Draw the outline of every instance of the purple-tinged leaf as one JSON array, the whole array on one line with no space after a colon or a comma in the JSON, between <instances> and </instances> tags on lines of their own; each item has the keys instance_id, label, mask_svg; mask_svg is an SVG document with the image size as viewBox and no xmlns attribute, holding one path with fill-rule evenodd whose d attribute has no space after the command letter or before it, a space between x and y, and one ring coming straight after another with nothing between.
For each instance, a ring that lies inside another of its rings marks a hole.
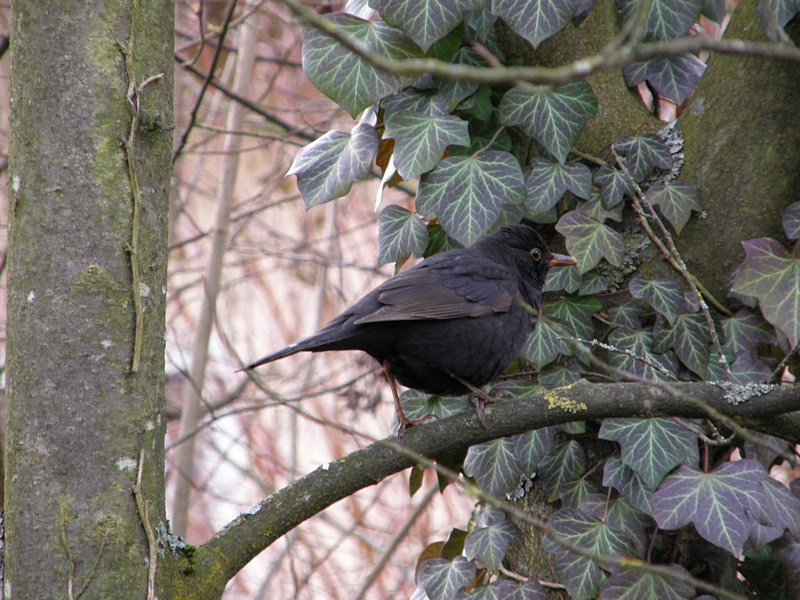
<instances>
[{"instance_id":1,"label":"purple-tinged leaf","mask_svg":"<svg viewBox=\"0 0 800 600\"><path fill-rule=\"evenodd\" d=\"M467 592L463 590L458 591L452 600L505 600L513 593L518 586L515 582L508 580L495 580L486 585L479 585ZM415 600L412 596L411 600Z\"/></svg>"},{"instance_id":2,"label":"purple-tinged leaf","mask_svg":"<svg viewBox=\"0 0 800 600\"><path fill-rule=\"evenodd\" d=\"M700 2L696 0L654 0L651 5L646 24L646 34L656 40L664 41L678 37L687 33L696 20L700 11ZM638 9L638 2L634 0L617 0L624 21L628 21L635 16Z\"/></svg>"},{"instance_id":3,"label":"purple-tinged leaf","mask_svg":"<svg viewBox=\"0 0 800 600\"><path fill-rule=\"evenodd\" d=\"M782 223L784 231L789 239L794 240L800 240L800 202L795 202L789 206L783 214Z\"/></svg>"},{"instance_id":4,"label":"purple-tinged leaf","mask_svg":"<svg viewBox=\"0 0 800 600\"><path fill-rule=\"evenodd\" d=\"M651 490L655 490L667 474L677 466L684 463L694 467L699 463L697 436L684 428L671 419L660 418L646 419L629 419L605 419L599 433L599 438L619 442L621 449L622 462L638 474Z\"/></svg>"},{"instance_id":5,"label":"purple-tinged leaf","mask_svg":"<svg viewBox=\"0 0 800 600\"><path fill-rule=\"evenodd\" d=\"M438 557L422 563L419 573L419 585L431 600L450 600L457 592L473 581L476 571L476 566L462 556L458 556L451 562Z\"/></svg>"},{"instance_id":6,"label":"purple-tinged leaf","mask_svg":"<svg viewBox=\"0 0 800 600\"><path fill-rule=\"evenodd\" d=\"M575 10L575 0L564 1L552 0L492 0L491 12L500 17L518 34L537 48L542 41L550 37L565 27L572 17Z\"/></svg>"},{"instance_id":7,"label":"purple-tinged leaf","mask_svg":"<svg viewBox=\"0 0 800 600\"><path fill-rule=\"evenodd\" d=\"M641 303L635 302L629 302L622 305L609 309L608 313L610 321L621 328L633 330L642 330L641 316L646 312Z\"/></svg>"},{"instance_id":8,"label":"purple-tinged leaf","mask_svg":"<svg viewBox=\"0 0 800 600\"><path fill-rule=\"evenodd\" d=\"M577 211L571 211L561 217L556 226L556 230L566 238L567 251L579 261L578 271L582 274L592 269L604 258L614 265L619 267L624 256L625 248L625 242L620 234L611 228Z\"/></svg>"},{"instance_id":9,"label":"purple-tinged leaf","mask_svg":"<svg viewBox=\"0 0 800 600\"><path fill-rule=\"evenodd\" d=\"M374 127L361 122L353 128L352 135L337 131L329 132L300 150L287 174L297 176L297 183L306 210L345 195L349 192L354 179L365 179L369 177L372 160L378 150L379 138Z\"/></svg>"},{"instance_id":10,"label":"purple-tinged leaf","mask_svg":"<svg viewBox=\"0 0 800 600\"><path fill-rule=\"evenodd\" d=\"M686 98L695 88L707 65L691 54L684 54L667 57L659 57L643 62L634 63L623 67L623 74L628 85L632 87L648 81L658 93L679 105L683 103Z\"/></svg>"},{"instance_id":11,"label":"purple-tinged leaf","mask_svg":"<svg viewBox=\"0 0 800 600\"><path fill-rule=\"evenodd\" d=\"M790 589L793 593L793 597L800 597L800 543L787 534L774 544L774 549L771 557L780 564Z\"/></svg>"},{"instance_id":12,"label":"purple-tinged leaf","mask_svg":"<svg viewBox=\"0 0 800 600\"><path fill-rule=\"evenodd\" d=\"M796 345L800 339L800 259L793 257L777 242L768 237L742 242L747 256L737 272L733 292L758 298L760 307L765 318L787 336L792 346Z\"/></svg>"},{"instance_id":13,"label":"purple-tinged leaf","mask_svg":"<svg viewBox=\"0 0 800 600\"><path fill-rule=\"evenodd\" d=\"M594 174L594 181L600 185L602 198L606 208L610 209L621 203L625 195L632 195L633 189L627 176L622 171L615 169L608 165L604 165Z\"/></svg>"},{"instance_id":14,"label":"purple-tinged leaf","mask_svg":"<svg viewBox=\"0 0 800 600\"><path fill-rule=\"evenodd\" d=\"M646 134L630 138L621 137L616 139L612 146L616 151L625 154L625 165L631 175L636 182L640 182L646 179L656 168L667 171L671 169L674 158L668 146L657 136L650 134Z\"/></svg>"},{"instance_id":15,"label":"purple-tinged leaf","mask_svg":"<svg viewBox=\"0 0 800 600\"><path fill-rule=\"evenodd\" d=\"M540 213L551 209L564 194L568 190L580 198L589 199L591 192L592 173L587 166L580 163L571 162L564 164L540 158L535 158L531 161L532 171L526 182L527 198L525 205L531 213Z\"/></svg>"},{"instance_id":16,"label":"purple-tinged leaf","mask_svg":"<svg viewBox=\"0 0 800 600\"><path fill-rule=\"evenodd\" d=\"M767 382L771 378L772 370L765 364L758 359L755 351L743 351L735 355L735 359L730 366L732 382L742 385L750 383L756 383Z\"/></svg>"},{"instance_id":17,"label":"purple-tinged leaf","mask_svg":"<svg viewBox=\"0 0 800 600\"><path fill-rule=\"evenodd\" d=\"M550 317L559 320L571 334L580 339L592 339L594 331L594 324L592 320L592 315L602 310L603 306L596 298L589 296L569 296L543 302L542 311Z\"/></svg>"},{"instance_id":18,"label":"purple-tinged leaf","mask_svg":"<svg viewBox=\"0 0 800 600\"><path fill-rule=\"evenodd\" d=\"M747 308L738 310L731 318L722 318L722 324L725 337L725 342L724 346L735 354L744 351L753 351L758 344L776 344L775 330L759 313Z\"/></svg>"},{"instance_id":19,"label":"purple-tinged leaf","mask_svg":"<svg viewBox=\"0 0 800 600\"><path fill-rule=\"evenodd\" d=\"M389 205L379 214L377 222L378 232L378 265L382 266L388 263L402 261L413 255L417 258L423 254L428 244L429 239L428 230L425 224L418 216L402 207L395 205Z\"/></svg>"},{"instance_id":20,"label":"purple-tinged leaf","mask_svg":"<svg viewBox=\"0 0 800 600\"><path fill-rule=\"evenodd\" d=\"M709 473L704 473L687 465L683 465L666 479L652 496L651 503L654 518L662 529L677 529L693 523L700 536L712 543L738 556L749 533L751 520L745 512L764 501L760 483L768 474L757 461L747 460L723 463L721 467Z\"/></svg>"},{"instance_id":21,"label":"purple-tinged leaf","mask_svg":"<svg viewBox=\"0 0 800 600\"><path fill-rule=\"evenodd\" d=\"M499 109L501 122L505 125L518 125L561 163L566 162L567 156L584 125L597 114L597 100L589 84L584 81L575 81L554 89L550 86L532 86L525 88L516 87L507 92L501 101Z\"/></svg>"},{"instance_id":22,"label":"purple-tinged leaf","mask_svg":"<svg viewBox=\"0 0 800 600\"><path fill-rule=\"evenodd\" d=\"M775 459L779 457L781 452L786 453L792 453L791 446L789 442L767 434L748 429L747 432L749 439L744 442L744 454L746 458L755 459L769 471Z\"/></svg>"},{"instance_id":23,"label":"purple-tinged leaf","mask_svg":"<svg viewBox=\"0 0 800 600\"><path fill-rule=\"evenodd\" d=\"M467 475L473 477L481 490L493 496L501 498L515 487L518 483L523 471L514 451L514 444L511 438L501 438L470 447L467 457L464 463L464 470Z\"/></svg>"},{"instance_id":24,"label":"purple-tinged leaf","mask_svg":"<svg viewBox=\"0 0 800 600\"><path fill-rule=\"evenodd\" d=\"M309 27L305 34L302 51L303 70L308 78L320 91L342 107L353 117L373 103L414 82L416 75L398 75L379 70L348 49L335 39L315 28ZM368 21L343 13L334 13L321 17L336 26L338 30L369 51L377 53L391 59L424 58L424 54L411 39L399 30L392 27L382 20Z\"/></svg>"},{"instance_id":25,"label":"purple-tinged leaf","mask_svg":"<svg viewBox=\"0 0 800 600\"><path fill-rule=\"evenodd\" d=\"M673 326L668 329L660 330L659 334L654 333L659 350L663 348L672 348L678 357L684 365L695 373L702 379L705 375L709 361L711 336L705 317L700 314L683 313L678 315Z\"/></svg>"},{"instance_id":26,"label":"purple-tinged leaf","mask_svg":"<svg viewBox=\"0 0 800 600\"><path fill-rule=\"evenodd\" d=\"M538 377L539 383L550 388L561 387L569 385L578 381L582 378L582 370L579 363L572 362L568 366L554 365L549 365L541 370Z\"/></svg>"},{"instance_id":27,"label":"purple-tinged leaf","mask_svg":"<svg viewBox=\"0 0 800 600\"><path fill-rule=\"evenodd\" d=\"M598 488L591 482L584 478L579 478L566 483L562 487L559 498L561 502L562 508L578 508L583 500L588 496L599 492Z\"/></svg>"},{"instance_id":28,"label":"purple-tinged leaf","mask_svg":"<svg viewBox=\"0 0 800 600\"><path fill-rule=\"evenodd\" d=\"M522 471L527 477L531 477L537 469L540 462L546 455L553 443L555 434L559 429L556 427L547 427L511 437L514 453L521 467Z\"/></svg>"},{"instance_id":29,"label":"purple-tinged leaf","mask_svg":"<svg viewBox=\"0 0 800 600\"><path fill-rule=\"evenodd\" d=\"M796 498L786 486L774 479L769 477L760 481L764 499L763 503L752 508L752 513L756 520L764 524L780 528L782 534L784 529L788 529L795 539L800 539L800 499Z\"/></svg>"},{"instance_id":30,"label":"purple-tinged leaf","mask_svg":"<svg viewBox=\"0 0 800 600\"><path fill-rule=\"evenodd\" d=\"M498 600L545 600L549 597L540 583L535 578L529 578L528 580L518 586L507 596L504 595L499 597Z\"/></svg>"},{"instance_id":31,"label":"purple-tinged leaf","mask_svg":"<svg viewBox=\"0 0 800 600\"><path fill-rule=\"evenodd\" d=\"M519 528L512 521L506 520L501 522L488 525L481 528L474 529L467 535L464 550L466 558L470 560L478 558L483 565L495 574L501 565L509 543L519 541L521 537Z\"/></svg>"},{"instance_id":32,"label":"purple-tinged leaf","mask_svg":"<svg viewBox=\"0 0 800 600\"><path fill-rule=\"evenodd\" d=\"M699 189L694 184L687 182L672 182L653 185L648 192L647 197L651 205L658 205L663 214L673 226L676 232L680 234L683 228L690 218L692 210L701 211L701 207L698 200L699 196Z\"/></svg>"},{"instance_id":33,"label":"purple-tinged leaf","mask_svg":"<svg viewBox=\"0 0 800 600\"><path fill-rule=\"evenodd\" d=\"M542 386L529 380L507 380L494 385L490 390L492 395L501 396L505 399L515 399L539 394L547 390Z\"/></svg>"},{"instance_id":34,"label":"purple-tinged leaf","mask_svg":"<svg viewBox=\"0 0 800 600\"><path fill-rule=\"evenodd\" d=\"M650 500L652 493L638 474L629 467L625 466L620 457L612 456L606 463L604 470L603 485L613 487L636 509L646 514L651 515Z\"/></svg>"},{"instance_id":35,"label":"purple-tinged leaf","mask_svg":"<svg viewBox=\"0 0 800 600\"><path fill-rule=\"evenodd\" d=\"M617 572L606 581L601 590L598 600L648 600L652 599L665 600L687 600L695 597L695 589L688 585L673 578L645 572L638 569L624 569ZM680 565L674 564L668 566L677 576L691 577L690 573Z\"/></svg>"},{"instance_id":36,"label":"purple-tinged leaf","mask_svg":"<svg viewBox=\"0 0 800 600\"><path fill-rule=\"evenodd\" d=\"M496 221L504 204L524 202L525 191L521 168L513 155L505 152L488 151L476 156L454 156L441 161L434 169L421 177L416 199L417 211L424 215L435 214L446 232L465 246L470 246L484 235Z\"/></svg>"},{"instance_id":37,"label":"purple-tinged leaf","mask_svg":"<svg viewBox=\"0 0 800 600\"><path fill-rule=\"evenodd\" d=\"M567 267L556 267L549 270L547 276L542 292L566 290L569 293L573 293L578 290L581 283L581 277L577 267L571 266Z\"/></svg>"},{"instance_id":38,"label":"purple-tinged leaf","mask_svg":"<svg viewBox=\"0 0 800 600\"><path fill-rule=\"evenodd\" d=\"M437 89L417 89L412 87L385 98L381 101L381 105L385 112L385 120L391 119L393 115L402 112L410 112L422 114L434 117L449 115L449 110L445 99Z\"/></svg>"},{"instance_id":39,"label":"purple-tinged leaf","mask_svg":"<svg viewBox=\"0 0 800 600\"><path fill-rule=\"evenodd\" d=\"M479 89L479 83L456 79L446 79L434 77L433 82L451 107L458 105L462 101L476 93ZM462 46L456 52L450 62L455 64L486 68L490 65L477 55L471 47L467 46ZM487 86L486 91L491 91Z\"/></svg>"},{"instance_id":40,"label":"purple-tinged leaf","mask_svg":"<svg viewBox=\"0 0 800 600\"><path fill-rule=\"evenodd\" d=\"M538 319L535 327L522 352L522 356L540 369L546 365L556 360L559 354L570 355L569 347L561 339L560 326L552 319L541 314Z\"/></svg>"},{"instance_id":41,"label":"purple-tinged leaf","mask_svg":"<svg viewBox=\"0 0 800 600\"><path fill-rule=\"evenodd\" d=\"M434 415L440 419L446 418L470 410L471 405L467 397L445 397L431 396L412 390L407 390L400 395L400 400L404 413L411 419L419 418L425 415Z\"/></svg>"},{"instance_id":42,"label":"purple-tinged leaf","mask_svg":"<svg viewBox=\"0 0 800 600\"><path fill-rule=\"evenodd\" d=\"M796 0L768 0L767 4L774 15L778 26L782 28L797 14L800 9ZM763 12L763 7L759 3L758 11L768 31L767 33L772 41L777 41L775 33L771 31L772 27L769 20Z\"/></svg>"},{"instance_id":43,"label":"purple-tinged leaf","mask_svg":"<svg viewBox=\"0 0 800 600\"><path fill-rule=\"evenodd\" d=\"M644 556L647 546L647 541L646 529L653 525L652 519L646 514L634 508L628 501L621 497L610 498L606 492L601 494L592 494L585 497L580 504L579 510L596 517L625 533L635 548L637 555Z\"/></svg>"},{"instance_id":44,"label":"purple-tinged leaf","mask_svg":"<svg viewBox=\"0 0 800 600\"><path fill-rule=\"evenodd\" d=\"M576 441L557 441L552 445L539 465L539 476L549 497L549 501L555 501L566 484L581 477L586 469L586 457L583 448Z\"/></svg>"},{"instance_id":45,"label":"purple-tinged leaf","mask_svg":"<svg viewBox=\"0 0 800 600\"><path fill-rule=\"evenodd\" d=\"M619 222L622 222L622 211L623 207L621 204L612 209L607 209L603 203L600 190L594 189L589 200L585 202L577 202L576 210L602 223L609 219Z\"/></svg>"},{"instance_id":46,"label":"purple-tinged leaf","mask_svg":"<svg viewBox=\"0 0 800 600\"><path fill-rule=\"evenodd\" d=\"M577 555L558 545L556 539L560 539L594 553L603 555L612 554L634 554L635 550L626 533L576 509L566 507L553 514L549 521L550 531L543 539L543 548L556 556L556 569L559 577L572 597L584 599L595 598L606 578L604 571L588 557Z\"/></svg>"},{"instance_id":47,"label":"purple-tinged leaf","mask_svg":"<svg viewBox=\"0 0 800 600\"><path fill-rule=\"evenodd\" d=\"M608 363L618 370L632 373L646 380L668 380L666 373L676 376L678 365L677 361L672 353L659 354L653 352L653 334L648 331L634 331L627 329L617 329L610 334L608 340L611 345L621 350L629 352L635 356L626 353L610 352Z\"/></svg>"},{"instance_id":48,"label":"purple-tinged leaf","mask_svg":"<svg viewBox=\"0 0 800 600\"><path fill-rule=\"evenodd\" d=\"M647 280L637 276L629 282L629 291L634 298L645 300L655 310L666 317L671 325L675 323L677 316L684 311L685 306L682 289L674 280L665 278L661 279Z\"/></svg>"},{"instance_id":49,"label":"purple-tinged leaf","mask_svg":"<svg viewBox=\"0 0 800 600\"><path fill-rule=\"evenodd\" d=\"M609 286L608 279L605 277L596 273L585 273L581 278L580 286L577 293L582 296L594 295L595 294L607 291Z\"/></svg>"},{"instance_id":50,"label":"purple-tinged leaf","mask_svg":"<svg viewBox=\"0 0 800 600\"><path fill-rule=\"evenodd\" d=\"M454 0L433 3L423 0L370 0L370 5L378 10L387 23L402 30L408 35L423 49L427 51L433 43L443 37L449 32L462 20L465 13L483 6L484 0Z\"/></svg>"}]
</instances>

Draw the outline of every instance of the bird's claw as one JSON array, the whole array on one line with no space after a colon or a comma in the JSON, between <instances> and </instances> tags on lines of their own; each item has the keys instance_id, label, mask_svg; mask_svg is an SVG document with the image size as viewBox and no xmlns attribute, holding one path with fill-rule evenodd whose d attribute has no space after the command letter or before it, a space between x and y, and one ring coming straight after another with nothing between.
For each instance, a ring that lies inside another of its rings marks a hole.
<instances>
[{"instance_id":1,"label":"bird's claw","mask_svg":"<svg viewBox=\"0 0 800 600\"><path fill-rule=\"evenodd\" d=\"M410 420L403 415L402 419L398 419L399 423L398 433L397 431L398 438L402 438L406 430L414 426L422 423L432 418L437 418L436 415L431 414L427 414L417 419Z\"/></svg>"}]
</instances>

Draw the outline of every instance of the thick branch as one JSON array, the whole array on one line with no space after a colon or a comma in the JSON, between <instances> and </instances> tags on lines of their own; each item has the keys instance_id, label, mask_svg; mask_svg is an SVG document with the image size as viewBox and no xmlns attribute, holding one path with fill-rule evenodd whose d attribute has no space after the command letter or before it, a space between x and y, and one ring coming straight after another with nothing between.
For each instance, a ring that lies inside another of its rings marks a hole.
<instances>
[{"instance_id":1,"label":"thick branch","mask_svg":"<svg viewBox=\"0 0 800 600\"><path fill-rule=\"evenodd\" d=\"M579 384L520 399L506 401L487 407L482 426L473 411L414 427L400 441L392 437L392 443L400 443L414 453L428 457L436 457L444 452L543 427L572 421L616 417L664 417L705 418L709 413L697 401L736 420L744 426L769 433L768 420L800 410L800 386L777 387L767 394L752 398L738 405L731 404L720 387L703 383L674 384L668 388L626 383L612 384ZM414 460L391 449L380 441L324 466L267 498L241 515L199 549L196 558L196 577L205 573L206 578L193 583L221 591L227 581L259 553L293 528L336 502L413 465ZM800 442L800 429L783 432L794 443Z\"/></svg>"}]
</instances>

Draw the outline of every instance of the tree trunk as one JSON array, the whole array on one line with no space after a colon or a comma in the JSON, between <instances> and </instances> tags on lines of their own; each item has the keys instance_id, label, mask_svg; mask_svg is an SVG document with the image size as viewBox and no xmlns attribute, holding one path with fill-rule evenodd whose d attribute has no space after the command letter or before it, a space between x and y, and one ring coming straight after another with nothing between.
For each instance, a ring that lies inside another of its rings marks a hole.
<instances>
[{"instance_id":1,"label":"tree trunk","mask_svg":"<svg viewBox=\"0 0 800 600\"><path fill-rule=\"evenodd\" d=\"M146 519L154 526L165 521L163 472L164 408L164 351L168 194L171 171L172 88L173 7L172 2L76 0L62 2L18 1L12 3L10 150L9 168L8 387L6 408L5 589L8 598L38 600L71 597L135 599L147 598L149 546L132 491L142 451L145 457L141 496L147 501ZM129 89L129 72L137 85Z\"/></svg>"}]
</instances>

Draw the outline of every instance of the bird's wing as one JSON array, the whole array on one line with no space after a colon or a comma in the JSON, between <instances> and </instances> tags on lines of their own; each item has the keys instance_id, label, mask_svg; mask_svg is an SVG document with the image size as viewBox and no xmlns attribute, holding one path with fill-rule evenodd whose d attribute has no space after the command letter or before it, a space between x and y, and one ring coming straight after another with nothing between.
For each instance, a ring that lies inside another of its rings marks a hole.
<instances>
[{"instance_id":1,"label":"bird's wing","mask_svg":"<svg viewBox=\"0 0 800 600\"><path fill-rule=\"evenodd\" d=\"M517 278L513 272L503 265L484 257L468 254L449 255L442 260L429 259L419 266L402 273L385 282L378 288L380 308L357 319L356 324L392 321L417 320L435 320L485 316L510 310L518 292Z\"/></svg>"}]
</instances>

